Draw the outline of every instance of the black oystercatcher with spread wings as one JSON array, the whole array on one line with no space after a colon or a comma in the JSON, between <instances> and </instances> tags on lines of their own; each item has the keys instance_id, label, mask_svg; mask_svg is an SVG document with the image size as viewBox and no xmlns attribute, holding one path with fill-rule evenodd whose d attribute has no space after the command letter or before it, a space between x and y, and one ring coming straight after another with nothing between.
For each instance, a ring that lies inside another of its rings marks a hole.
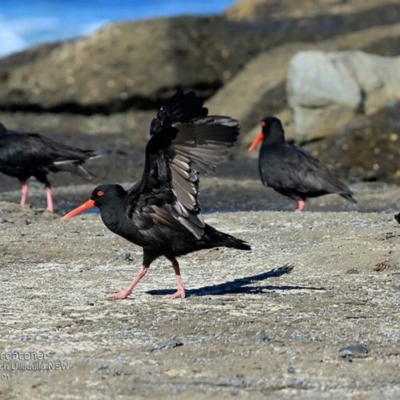
<instances>
[{"instance_id":1,"label":"black oystercatcher with spread wings","mask_svg":"<svg viewBox=\"0 0 400 400\"><path fill-rule=\"evenodd\" d=\"M177 292L164 297L169 298L185 297L185 291L182 281L177 257L199 250L222 246L245 250L250 250L250 246L241 240L217 230L204 222L199 201L199 173L214 173L217 165L225 159L238 136L240 127L237 121L229 117L221 116L208 116L208 111L194 92L184 93L181 89L160 109L150 125L150 139L146 147L146 158L142 179L127 191L118 184L106 184L96 187L92 193L91 199L62 218L63 221L92 207L98 207L104 224L113 232L143 248L143 265L136 277L126 289L118 293L108 294L108 298L123 299L130 295L136 285L147 273L150 265L157 257L164 256L170 260L176 276Z\"/></svg>"}]
</instances>

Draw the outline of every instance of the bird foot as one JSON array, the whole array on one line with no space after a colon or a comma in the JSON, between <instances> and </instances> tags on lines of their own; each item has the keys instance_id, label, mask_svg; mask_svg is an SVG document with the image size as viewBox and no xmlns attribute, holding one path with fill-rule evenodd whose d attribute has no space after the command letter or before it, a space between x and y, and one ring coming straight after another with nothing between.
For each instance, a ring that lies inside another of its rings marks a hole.
<instances>
[{"instance_id":1,"label":"bird foot","mask_svg":"<svg viewBox=\"0 0 400 400\"><path fill-rule=\"evenodd\" d=\"M304 200L298 200L297 207L295 210L295 212L300 213L298 212L302 212L305 208L306 204Z\"/></svg>"},{"instance_id":2,"label":"bird foot","mask_svg":"<svg viewBox=\"0 0 400 400\"><path fill-rule=\"evenodd\" d=\"M181 298L185 298L185 290L183 289L178 289L175 293L168 295L163 296L162 298L165 299L170 299Z\"/></svg>"},{"instance_id":3,"label":"bird foot","mask_svg":"<svg viewBox=\"0 0 400 400\"><path fill-rule=\"evenodd\" d=\"M148 266L143 266L135 278L130 285L123 290L117 293L111 293L107 295L106 296L107 299L124 299L128 297L131 294L135 287L139 282L146 274L148 270Z\"/></svg>"},{"instance_id":4,"label":"bird foot","mask_svg":"<svg viewBox=\"0 0 400 400\"><path fill-rule=\"evenodd\" d=\"M106 296L107 299L124 299L128 297L130 295L131 291L125 290L122 291L117 293L111 293L107 295Z\"/></svg>"}]
</instances>

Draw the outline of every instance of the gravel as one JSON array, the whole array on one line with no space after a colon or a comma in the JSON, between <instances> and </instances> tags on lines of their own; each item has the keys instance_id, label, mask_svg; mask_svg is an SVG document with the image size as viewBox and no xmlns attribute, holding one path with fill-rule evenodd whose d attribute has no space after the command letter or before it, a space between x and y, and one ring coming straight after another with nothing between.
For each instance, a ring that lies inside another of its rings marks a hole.
<instances>
[{"instance_id":1,"label":"gravel","mask_svg":"<svg viewBox=\"0 0 400 400\"><path fill-rule=\"evenodd\" d=\"M86 198L92 185L55 188L59 214L51 214L36 206L19 207L18 191L2 193L0 198L1 262L0 336L2 344L0 380L1 399L26 398L73 399L124 398L249 398L253 399L280 398L340 399L360 397L373 398L396 398L400 397L399 360L399 285L400 227L393 217L400 192L395 185L382 190L371 184L356 186L359 205L353 206L335 195L312 200L303 214L290 211L263 211L209 212L204 215L207 223L249 242L253 249L249 252L222 248L202 251L180 258L181 268L188 295L187 299L163 300L161 296L176 289L173 271L166 259L159 259L151 266L150 271L128 299L120 301L105 300L105 294L124 288L138 271L142 257L141 249L108 231L96 214L83 215L62 223L60 216ZM291 211L292 203L261 186L251 206L256 209L266 203L273 208L282 203ZM218 209L225 196L229 197L229 180L218 180L219 193L210 194L211 181L205 180L202 195ZM234 182L238 192L237 205L251 183ZM359 207L380 212L337 211L342 207ZM32 201L41 200L41 191L33 189ZM25 355L28 359L14 362L10 358Z\"/></svg>"}]
</instances>

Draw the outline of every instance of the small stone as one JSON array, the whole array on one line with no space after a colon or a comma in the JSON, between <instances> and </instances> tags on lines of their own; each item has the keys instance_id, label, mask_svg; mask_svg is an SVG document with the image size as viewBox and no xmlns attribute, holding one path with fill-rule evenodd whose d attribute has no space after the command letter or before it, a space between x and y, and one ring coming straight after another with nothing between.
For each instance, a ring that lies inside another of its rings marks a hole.
<instances>
[{"instance_id":1,"label":"small stone","mask_svg":"<svg viewBox=\"0 0 400 400\"><path fill-rule=\"evenodd\" d=\"M296 387L300 388L301 389L308 389L310 388L310 384L304 379L298 378L295 382Z\"/></svg>"},{"instance_id":2,"label":"small stone","mask_svg":"<svg viewBox=\"0 0 400 400\"><path fill-rule=\"evenodd\" d=\"M184 344L183 341L182 341L178 339L169 339L167 340L158 342L151 347L150 346L149 351L162 350L166 349L170 349L178 347L183 345Z\"/></svg>"},{"instance_id":3,"label":"small stone","mask_svg":"<svg viewBox=\"0 0 400 400\"><path fill-rule=\"evenodd\" d=\"M369 352L366 346L362 344L355 344L344 347L338 350L338 354L339 356L344 358L351 362L353 358L358 357L367 357L367 356Z\"/></svg>"},{"instance_id":4,"label":"small stone","mask_svg":"<svg viewBox=\"0 0 400 400\"><path fill-rule=\"evenodd\" d=\"M287 367L287 372L292 374L296 372L295 371L294 367L290 366Z\"/></svg>"},{"instance_id":5,"label":"small stone","mask_svg":"<svg viewBox=\"0 0 400 400\"><path fill-rule=\"evenodd\" d=\"M127 252L125 253L123 253L118 256L117 256L116 260L119 261L126 261L130 259L131 254Z\"/></svg>"},{"instance_id":6,"label":"small stone","mask_svg":"<svg viewBox=\"0 0 400 400\"><path fill-rule=\"evenodd\" d=\"M346 274L359 274L359 271L357 267L353 268L352 268L346 271Z\"/></svg>"},{"instance_id":7,"label":"small stone","mask_svg":"<svg viewBox=\"0 0 400 400\"><path fill-rule=\"evenodd\" d=\"M267 342L271 340L267 335L265 331L263 330L258 332L257 332L252 339L255 344L258 344Z\"/></svg>"}]
</instances>

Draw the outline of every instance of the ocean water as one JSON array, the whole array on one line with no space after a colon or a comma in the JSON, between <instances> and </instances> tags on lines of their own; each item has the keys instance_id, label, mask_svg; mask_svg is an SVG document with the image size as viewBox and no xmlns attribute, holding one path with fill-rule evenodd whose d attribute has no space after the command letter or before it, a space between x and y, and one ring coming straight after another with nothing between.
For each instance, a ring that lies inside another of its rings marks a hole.
<instances>
[{"instance_id":1,"label":"ocean water","mask_svg":"<svg viewBox=\"0 0 400 400\"><path fill-rule=\"evenodd\" d=\"M196 15L219 14L236 1L232 0L100 0L0 0L0 57L22 50L32 45L45 42L51 42L90 34L105 24L112 21L120 21L188 14Z\"/></svg>"}]
</instances>

